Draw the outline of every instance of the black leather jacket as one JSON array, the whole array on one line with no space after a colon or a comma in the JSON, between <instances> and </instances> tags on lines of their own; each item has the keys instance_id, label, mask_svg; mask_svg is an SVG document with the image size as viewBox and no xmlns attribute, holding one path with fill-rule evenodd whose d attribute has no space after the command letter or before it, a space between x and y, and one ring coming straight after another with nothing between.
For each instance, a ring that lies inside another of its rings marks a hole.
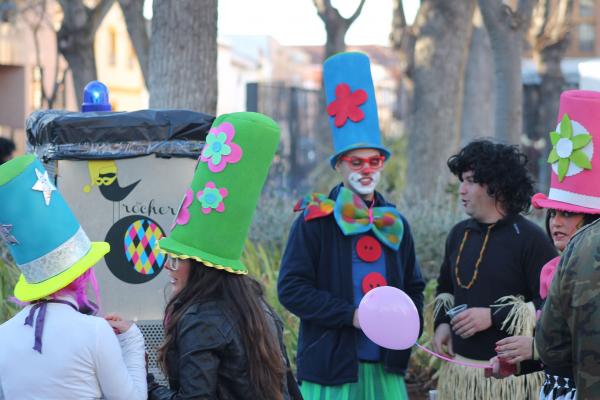
<instances>
[{"instance_id":1,"label":"black leather jacket","mask_svg":"<svg viewBox=\"0 0 600 400\"><path fill-rule=\"evenodd\" d=\"M150 374L148 378L149 400L206 399L231 400L254 400L263 399L250 382L247 358L243 341L236 327L236 320L232 313L227 311L223 304L217 301L212 301L190 306L178 323L175 344L167 353L167 361L169 373L169 388L157 384ZM281 353L287 359L282 341L282 324L277 315L265 304L265 310L272 324L272 328L277 331L281 348L273 350ZM295 382L288 373L287 379L283 382L285 400L298 398L299 393ZM288 383L291 387L292 397L288 392Z\"/></svg>"}]
</instances>

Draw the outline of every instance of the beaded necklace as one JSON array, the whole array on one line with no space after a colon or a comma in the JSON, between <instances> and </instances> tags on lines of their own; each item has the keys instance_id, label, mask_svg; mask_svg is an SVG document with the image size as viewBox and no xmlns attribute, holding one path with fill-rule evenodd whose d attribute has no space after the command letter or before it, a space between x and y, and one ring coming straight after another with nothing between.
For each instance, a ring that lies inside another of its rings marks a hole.
<instances>
[{"instance_id":1,"label":"beaded necklace","mask_svg":"<svg viewBox=\"0 0 600 400\"><path fill-rule=\"evenodd\" d=\"M461 243L459 249L456 259L455 266L455 271L456 279L458 286L464 289L469 289L472 287L478 276L478 270L482 260L489 238L490 233L495 224L492 224L488 226L487 230L482 247L480 251L479 257L476 262L474 272L470 282L466 285L462 284L459 274L459 264L461 255L469 234L469 229L466 229Z\"/></svg>"}]
</instances>

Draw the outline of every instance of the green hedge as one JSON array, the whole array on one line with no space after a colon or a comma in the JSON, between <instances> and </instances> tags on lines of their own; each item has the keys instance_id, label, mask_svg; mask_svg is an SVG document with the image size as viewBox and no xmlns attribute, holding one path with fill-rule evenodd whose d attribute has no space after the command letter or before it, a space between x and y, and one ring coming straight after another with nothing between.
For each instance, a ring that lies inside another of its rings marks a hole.
<instances>
[{"instance_id":1,"label":"green hedge","mask_svg":"<svg viewBox=\"0 0 600 400\"><path fill-rule=\"evenodd\" d=\"M0 323L1 323L9 319L18 311L18 307L16 305L9 301L9 299L13 294L14 287L19 277L19 273L3 243L0 243Z\"/></svg>"}]
</instances>

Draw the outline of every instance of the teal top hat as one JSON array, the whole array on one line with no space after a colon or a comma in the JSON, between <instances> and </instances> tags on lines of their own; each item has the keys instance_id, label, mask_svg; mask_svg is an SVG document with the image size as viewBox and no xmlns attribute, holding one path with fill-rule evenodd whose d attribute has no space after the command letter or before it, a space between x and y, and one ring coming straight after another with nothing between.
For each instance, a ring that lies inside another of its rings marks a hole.
<instances>
[{"instance_id":1,"label":"teal top hat","mask_svg":"<svg viewBox=\"0 0 600 400\"><path fill-rule=\"evenodd\" d=\"M365 148L371 148L379 150L387 159L390 155L389 150L382 145L374 87L371 74L369 57L365 54L356 52L348 52L334 55L328 58L323 64L323 77L330 125L332 130L334 153L330 159L330 164L334 167L340 155L351 150Z\"/></svg>"},{"instance_id":2,"label":"teal top hat","mask_svg":"<svg viewBox=\"0 0 600 400\"><path fill-rule=\"evenodd\" d=\"M25 155L14 159L0 166L0 236L5 242L22 274L15 288L15 298L25 302L41 299L67 286L91 267L111 249L106 242L92 243L83 230L65 201L50 180L47 172L38 159L31 155Z\"/></svg>"}]
</instances>

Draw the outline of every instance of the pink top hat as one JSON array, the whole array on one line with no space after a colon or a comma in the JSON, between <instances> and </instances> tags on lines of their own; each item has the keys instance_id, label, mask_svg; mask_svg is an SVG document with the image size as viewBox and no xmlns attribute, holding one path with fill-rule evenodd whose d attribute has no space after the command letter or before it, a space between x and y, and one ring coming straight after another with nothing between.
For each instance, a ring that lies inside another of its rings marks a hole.
<instances>
[{"instance_id":1,"label":"pink top hat","mask_svg":"<svg viewBox=\"0 0 600 400\"><path fill-rule=\"evenodd\" d=\"M548 159L552 169L550 190L548 196L541 193L535 194L532 199L532 205L537 208L547 208L577 213L592 214L600 214L600 92L577 90L569 90L561 94L557 130L550 133L551 142L553 147Z\"/></svg>"}]
</instances>

